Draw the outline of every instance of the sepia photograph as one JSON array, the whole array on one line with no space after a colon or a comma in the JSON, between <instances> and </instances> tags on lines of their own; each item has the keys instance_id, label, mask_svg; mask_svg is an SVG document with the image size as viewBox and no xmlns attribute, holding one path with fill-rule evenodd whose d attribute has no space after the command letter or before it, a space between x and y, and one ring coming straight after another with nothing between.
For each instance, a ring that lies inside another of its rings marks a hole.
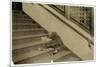
<instances>
[{"instance_id":1,"label":"sepia photograph","mask_svg":"<svg viewBox=\"0 0 100 67\"><path fill-rule=\"evenodd\" d=\"M59 4L48 4L36 3L16 2L12 1L12 8L11 12L12 16L12 45L11 43L12 48L11 53L12 57L12 60L11 60L14 65L25 64L29 64L46 63L50 63L67 62L72 62L91 61L95 60L94 49L95 44L94 43L94 7L88 6L77 5Z\"/></svg>"}]
</instances>

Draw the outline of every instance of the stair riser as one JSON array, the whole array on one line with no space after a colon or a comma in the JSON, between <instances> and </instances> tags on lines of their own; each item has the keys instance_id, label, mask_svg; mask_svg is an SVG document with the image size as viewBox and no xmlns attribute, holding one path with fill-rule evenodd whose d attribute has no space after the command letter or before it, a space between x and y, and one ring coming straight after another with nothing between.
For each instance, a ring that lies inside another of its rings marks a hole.
<instances>
[{"instance_id":1,"label":"stair riser","mask_svg":"<svg viewBox=\"0 0 100 67\"><path fill-rule=\"evenodd\" d=\"M26 21L22 21L18 22L16 20L13 24L12 22L12 25L26 25L24 24L30 25L28 24L33 25L37 23L35 22L31 22L33 21L28 22Z\"/></svg>"},{"instance_id":2,"label":"stair riser","mask_svg":"<svg viewBox=\"0 0 100 67\"><path fill-rule=\"evenodd\" d=\"M53 50L51 51L50 51L46 53L44 53L40 55L29 58L26 59L18 62L14 64L30 64L33 63L31 64L36 63L50 63L52 59L50 60L45 61L40 59L45 57L46 58L52 55Z\"/></svg>"},{"instance_id":3,"label":"stair riser","mask_svg":"<svg viewBox=\"0 0 100 67\"><path fill-rule=\"evenodd\" d=\"M13 10L12 13L17 14L26 14L22 11Z\"/></svg>"},{"instance_id":4,"label":"stair riser","mask_svg":"<svg viewBox=\"0 0 100 67\"><path fill-rule=\"evenodd\" d=\"M28 24L32 23L35 23L36 25L36 22L30 19L18 18L14 18L13 16L12 20L13 24L22 23L30 23Z\"/></svg>"},{"instance_id":5,"label":"stair riser","mask_svg":"<svg viewBox=\"0 0 100 67\"><path fill-rule=\"evenodd\" d=\"M21 36L30 35L34 34L32 35L37 34L44 33L46 31L26 31L24 32L15 32L11 35L14 36Z\"/></svg>"},{"instance_id":6,"label":"stair riser","mask_svg":"<svg viewBox=\"0 0 100 67\"><path fill-rule=\"evenodd\" d=\"M12 17L15 18L26 18L30 19L30 17L26 15L18 14L12 14Z\"/></svg>"},{"instance_id":7,"label":"stair riser","mask_svg":"<svg viewBox=\"0 0 100 67\"><path fill-rule=\"evenodd\" d=\"M33 50L35 51L32 50L29 52L17 55L18 56L13 56L13 58L14 62L18 62L28 58L40 55L44 53L46 53L50 51L52 51L52 49L46 49L48 50L41 51Z\"/></svg>"},{"instance_id":8,"label":"stair riser","mask_svg":"<svg viewBox=\"0 0 100 67\"><path fill-rule=\"evenodd\" d=\"M13 17L12 19L16 21L19 21L17 20L22 21L32 21L32 19L30 18L19 18Z\"/></svg>"},{"instance_id":9,"label":"stair riser","mask_svg":"<svg viewBox=\"0 0 100 67\"><path fill-rule=\"evenodd\" d=\"M54 61L55 62L60 62L73 61L81 61L81 59L73 54L72 52L71 54L64 56Z\"/></svg>"},{"instance_id":10,"label":"stair riser","mask_svg":"<svg viewBox=\"0 0 100 67\"><path fill-rule=\"evenodd\" d=\"M24 20L12 19L12 23L13 22L12 24L18 24L22 23L21 24L27 23L31 24L29 23L35 24L37 23L31 20L25 20L24 18Z\"/></svg>"},{"instance_id":11,"label":"stair riser","mask_svg":"<svg viewBox=\"0 0 100 67\"><path fill-rule=\"evenodd\" d=\"M30 25L28 24L33 25L37 23L31 21L30 22L28 21L14 21L16 22L12 23L12 25L23 25L27 24ZM13 22L13 21L12 20L12 22Z\"/></svg>"},{"instance_id":12,"label":"stair riser","mask_svg":"<svg viewBox=\"0 0 100 67\"><path fill-rule=\"evenodd\" d=\"M23 12L13 12L12 15L22 15L22 16L26 14Z\"/></svg>"},{"instance_id":13,"label":"stair riser","mask_svg":"<svg viewBox=\"0 0 100 67\"><path fill-rule=\"evenodd\" d=\"M36 25L15 25L14 24L13 29L31 29L38 28L42 28L40 26Z\"/></svg>"},{"instance_id":14,"label":"stair riser","mask_svg":"<svg viewBox=\"0 0 100 67\"><path fill-rule=\"evenodd\" d=\"M39 34L36 34L32 35L34 34L30 35L20 36L12 37L12 40L19 40L29 38L34 37L32 38L40 37L44 37L48 35L49 34L43 33Z\"/></svg>"},{"instance_id":15,"label":"stair riser","mask_svg":"<svg viewBox=\"0 0 100 67\"><path fill-rule=\"evenodd\" d=\"M32 37L33 38L28 38L16 40L13 40L12 43L13 45L12 46L17 45L24 44L22 43L27 43L35 41L38 41L42 39L39 37L34 38Z\"/></svg>"},{"instance_id":16,"label":"stair riser","mask_svg":"<svg viewBox=\"0 0 100 67\"><path fill-rule=\"evenodd\" d=\"M35 45L28 47L15 50L11 53L13 53L13 56L17 56L17 55L29 52L33 50L34 51L35 50L39 51L40 48L44 48L45 46L45 44L39 44ZM34 43L33 42L33 44L34 44ZM27 43L27 45L28 45L28 44ZM24 45L23 44L23 46L24 46Z\"/></svg>"},{"instance_id":17,"label":"stair riser","mask_svg":"<svg viewBox=\"0 0 100 67\"><path fill-rule=\"evenodd\" d=\"M58 55L56 53L53 57L53 50L46 53L43 53L39 55L29 58L26 59L19 62L17 63L21 64L26 63L24 64L33 63L45 63L52 62L50 61L55 59L53 58L57 58L54 56ZM61 48L58 49L61 50Z\"/></svg>"}]
</instances>

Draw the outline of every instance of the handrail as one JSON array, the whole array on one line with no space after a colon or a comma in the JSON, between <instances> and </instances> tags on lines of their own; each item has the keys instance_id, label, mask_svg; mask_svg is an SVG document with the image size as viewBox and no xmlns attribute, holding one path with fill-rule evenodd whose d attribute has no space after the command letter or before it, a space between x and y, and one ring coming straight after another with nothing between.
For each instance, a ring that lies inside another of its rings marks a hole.
<instances>
[{"instance_id":1,"label":"handrail","mask_svg":"<svg viewBox=\"0 0 100 67\"><path fill-rule=\"evenodd\" d=\"M58 12L54 10L50 7L47 5L41 5L41 4L39 5L43 7L50 12L55 16L57 17L62 21L64 21L62 22L70 27L82 36L86 39L89 40L93 45L93 37L91 37L91 34L90 34L84 30L74 23L63 16L58 13Z\"/></svg>"},{"instance_id":2,"label":"handrail","mask_svg":"<svg viewBox=\"0 0 100 67\"><path fill-rule=\"evenodd\" d=\"M65 16L65 8L64 6L64 11L60 9L54 5L47 5L54 9L62 15Z\"/></svg>"}]
</instances>

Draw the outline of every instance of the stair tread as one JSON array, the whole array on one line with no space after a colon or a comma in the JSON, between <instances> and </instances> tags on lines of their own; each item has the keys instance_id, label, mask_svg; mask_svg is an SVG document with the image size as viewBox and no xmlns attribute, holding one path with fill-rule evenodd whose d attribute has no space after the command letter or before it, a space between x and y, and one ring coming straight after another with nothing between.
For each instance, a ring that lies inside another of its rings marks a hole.
<instances>
[{"instance_id":1,"label":"stair tread","mask_svg":"<svg viewBox=\"0 0 100 67\"><path fill-rule=\"evenodd\" d=\"M12 19L16 21L17 20L22 21L20 20L29 21L34 21L30 18L26 18L28 19L22 18L14 18Z\"/></svg>"},{"instance_id":2,"label":"stair tread","mask_svg":"<svg viewBox=\"0 0 100 67\"><path fill-rule=\"evenodd\" d=\"M19 49L27 47L34 46L40 44L44 44L50 41L50 39L46 40L42 39L44 40L37 41L33 42L35 41L31 42L22 44L14 45L13 50Z\"/></svg>"},{"instance_id":3,"label":"stair tread","mask_svg":"<svg viewBox=\"0 0 100 67\"><path fill-rule=\"evenodd\" d=\"M25 17L23 16L27 17L29 16L25 14L22 12L18 12L21 14L13 13L12 12L12 16L16 17L16 16L20 17L18 16L22 16Z\"/></svg>"},{"instance_id":4,"label":"stair tread","mask_svg":"<svg viewBox=\"0 0 100 67\"><path fill-rule=\"evenodd\" d=\"M34 22L27 22L23 21L25 22L16 22L12 23L12 25L16 25L19 24L17 25L28 24L37 24Z\"/></svg>"},{"instance_id":5,"label":"stair tread","mask_svg":"<svg viewBox=\"0 0 100 67\"><path fill-rule=\"evenodd\" d=\"M44 53L54 50L51 48L47 49L46 49L42 51L38 50L27 51L26 53L21 54L13 56L14 63L15 62L17 62L28 58L31 57L39 55L43 53Z\"/></svg>"},{"instance_id":6,"label":"stair tread","mask_svg":"<svg viewBox=\"0 0 100 67\"><path fill-rule=\"evenodd\" d=\"M42 28L37 24L23 24L19 25L13 25L14 30L15 29L19 29L28 28L32 29L31 28L35 29L33 28L40 28L38 27Z\"/></svg>"},{"instance_id":7,"label":"stair tread","mask_svg":"<svg viewBox=\"0 0 100 67\"><path fill-rule=\"evenodd\" d=\"M32 24L34 23L28 24L23 24L25 23L21 24L12 24L15 25L39 25L37 24Z\"/></svg>"},{"instance_id":8,"label":"stair tread","mask_svg":"<svg viewBox=\"0 0 100 67\"><path fill-rule=\"evenodd\" d=\"M27 31L31 31L40 30L38 31L43 30L45 29L42 28L37 28L33 29L17 29L12 32L20 32Z\"/></svg>"},{"instance_id":9,"label":"stair tread","mask_svg":"<svg viewBox=\"0 0 100 67\"><path fill-rule=\"evenodd\" d=\"M32 63L42 63L46 62L44 63L51 62L52 61L60 58L71 53L70 51L61 50L60 52L54 55L53 56L52 52L45 54L34 57L29 58L18 63L27 63L25 64Z\"/></svg>"},{"instance_id":10,"label":"stair tread","mask_svg":"<svg viewBox=\"0 0 100 67\"><path fill-rule=\"evenodd\" d=\"M54 55L53 56L53 60L59 59L60 58L73 52L69 51L63 50L58 53Z\"/></svg>"},{"instance_id":11,"label":"stair tread","mask_svg":"<svg viewBox=\"0 0 100 67\"><path fill-rule=\"evenodd\" d=\"M30 19L29 20L21 19L23 20L18 19L16 20L15 18L13 19L12 20L13 23L11 24L38 24L36 22Z\"/></svg>"},{"instance_id":12,"label":"stair tread","mask_svg":"<svg viewBox=\"0 0 100 67\"><path fill-rule=\"evenodd\" d=\"M36 28L40 28L42 27L37 24L14 24L13 27L14 29L18 29L27 28L31 28L29 29L34 28L32 29Z\"/></svg>"},{"instance_id":13,"label":"stair tread","mask_svg":"<svg viewBox=\"0 0 100 67\"><path fill-rule=\"evenodd\" d=\"M73 54L74 53L70 53L72 54L66 55L53 61L55 62L59 62L70 61L81 61L81 59Z\"/></svg>"},{"instance_id":14,"label":"stair tread","mask_svg":"<svg viewBox=\"0 0 100 67\"><path fill-rule=\"evenodd\" d=\"M47 57L43 57L39 60L35 61L38 62L42 61L40 62L45 61L47 62L48 60L48 62L51 61L58 59L62 57L71 53L70 51L61 50L61 51L54 55L48 55Z\"/></svg>"},{"instance_id":15,"label":"stair tread","mask_svg":"<svg viewBox=\"0 0 100 67\"><path fill-rule=\"evenodd\" d=\"M11 38L14 40L26 38L35 37L39 37L49 35L45 33L40 33L40 34L28 35L22 36L18 36Z\"/></svg>"},{"instance_id":16,"label":"stair tread","mask_svg":"<svg viewBox=\"0 0 100 67\"><path fill-rule=\"evenodd\" d=\"M18 12L24 12L20 10L12 10L13 13L16 12L20 13Z\"/></svg>"}]
</instances>

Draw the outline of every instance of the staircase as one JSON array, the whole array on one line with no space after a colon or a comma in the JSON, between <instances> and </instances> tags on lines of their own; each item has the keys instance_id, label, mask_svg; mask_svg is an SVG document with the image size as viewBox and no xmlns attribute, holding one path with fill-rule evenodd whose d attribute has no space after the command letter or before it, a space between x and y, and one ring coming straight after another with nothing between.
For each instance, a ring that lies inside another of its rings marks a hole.
<instances>
[{"instance_id":1,"label":"staircase","mask_svg":"<svg viewBox=\"0 0 100 67\"><path fill-rule=\"evenodd\" d=\"M61 42L61 40L58 35L56 38L50 37L48 37L52 35L51 33L51 35L47 32L49 31L47 31L32 19L26 14L22 11L18 10L12 10L12 59L15 65L16 64L23 64L38 63L47 63L52 61L57 62L70 61L74 61L78 60L76 61L82 60L78 57L63 45L64 44L59 42ZM58 41L56 40L54 39L58 39Z\"/></svg>"}]
</instances>

